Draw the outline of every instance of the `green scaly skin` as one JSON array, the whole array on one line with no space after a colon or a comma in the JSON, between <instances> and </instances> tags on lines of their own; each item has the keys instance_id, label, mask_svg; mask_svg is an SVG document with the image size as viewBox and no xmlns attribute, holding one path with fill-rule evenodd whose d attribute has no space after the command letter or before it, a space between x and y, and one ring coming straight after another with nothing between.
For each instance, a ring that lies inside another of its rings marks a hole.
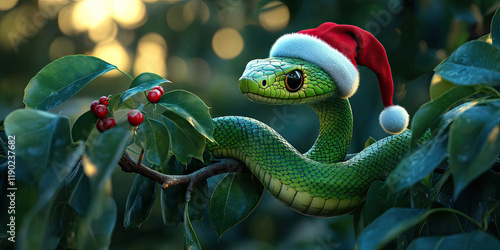
<instances>
[{"instance_id":1,"label":"green scaly skin","mask_svg":"<svg viewBox=\"0 0 500 250\"><path fill-rule=\"evenodd\" d=\"M306 153L300 153L272 128L261 122L247 117L221 117L214 119L215 132L214 137L216 143L207 142L207 149L217 158L234 158L243 162L263 184L273 196L295 211L306 215L325 217L342 215L351 212L364 202L368 188L375 180L384 180L408 150L408 143L411 133L407 131L395 136L391 136L381 140L368 147L349 160L343 161L348 150L352 134L352 114L348 100L337 97L337 88L331 77L315 65L302 60L277 57L250 61L239 81L240 91L248 98L255 101L271 104L306 104L313 108L318 114L320 121L319 135L313 147ZM285 87L285 75L294 70L302 70L305 84L296 92L289 92Z\"/></svg>"}]
</instances>

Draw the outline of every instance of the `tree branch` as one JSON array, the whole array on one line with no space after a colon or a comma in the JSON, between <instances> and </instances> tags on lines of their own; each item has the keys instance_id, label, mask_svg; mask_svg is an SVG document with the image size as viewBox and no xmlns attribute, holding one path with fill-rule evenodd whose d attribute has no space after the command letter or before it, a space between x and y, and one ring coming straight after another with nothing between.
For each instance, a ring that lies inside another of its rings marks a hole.
<instances>
[{"instance_id":1,"label":"tree branch","mask_svg":"<svg viewBox=\"0 0 500 250\"><path fill-rule=\"evenodd\" d=\"M220 159L216 162L187 175L170 175L161 173L153 169L147 167L142 164L142 160L144 156L144 149L140 155L138 161L133 160L128 153L124 152L118 163L124 172L136 173L148 178L152 179L162 185L162 189L171 186L188 183L191 185L199 181L204 180L216 175L232 172L249 172L249 170L242 162L235 159L228 158Z\"/></svg>"}]
</instances>

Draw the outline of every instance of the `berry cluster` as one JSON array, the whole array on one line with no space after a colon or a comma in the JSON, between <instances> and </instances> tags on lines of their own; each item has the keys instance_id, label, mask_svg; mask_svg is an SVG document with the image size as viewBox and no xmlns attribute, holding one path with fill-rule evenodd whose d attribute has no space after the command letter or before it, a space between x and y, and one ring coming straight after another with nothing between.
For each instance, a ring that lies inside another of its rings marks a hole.
<instances>
[{"instance_id":1,"label":"berry cluster","mask_svg":"<svg viewBox=\"0 0 500 250\"><path fill-rule=\"evenodd\" d=\"M109 112L108 108L109 102L109 97L103 96L99 98L99 100L92 101L90 108L91 112L98 118L99 118L98 122L96 124L97 129L101 132L103 132L108 129L112 128L116 126L116 124L115 120L111 117L105 117L107 116Z\"/></svg>"},{"instance_id":2,"label":"berry cluster","mask_svg":"<svg viewBox=\"0 0 500 250\"><path fill-rule=\"evenodd\" d=\"M157 103L160 99L163 96L164 92L163 88L160 86L155 86L152 90L147 93L147 98L150 103Z\"/></svg>"}]
</instances>

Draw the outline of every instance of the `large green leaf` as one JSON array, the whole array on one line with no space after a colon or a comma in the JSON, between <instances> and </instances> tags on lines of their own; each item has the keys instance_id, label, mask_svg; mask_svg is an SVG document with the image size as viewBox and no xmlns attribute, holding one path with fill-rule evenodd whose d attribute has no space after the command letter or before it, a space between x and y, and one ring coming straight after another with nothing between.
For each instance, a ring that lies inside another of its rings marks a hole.
<instances>
[{"instance_id":1,"label":"large green leaf","mask_svg":"<svg viewBox=\"0 0 500 250\"><path fill-rule=\"evenodd\" d=\"M447 91L456 86L455 85L455 84L441 77L439 74L435 73L432 78L431 80L431 84L429 88L430 97L431 101L435 100L436 99Z\"/></svg>"},{"instance_id":2,"label":"large green leaf","mask_svg":"<svg viewBox=\"0 0 500 250\"><path fill-rule=\"evenodd\" d=\"M168 133L170 137L171 144L171 148L173 152L176 157L181 163L186 165L190 162L192 157L197 158L195 159L203 160L203 154L206 143L205 137L192 127L190 123L186 120L180 116L175 113L166 111L162 116L163 122L168 129Z\"/></svg>"},{"instance_id":3,"label":"large green leaf","mask_svg":"<svg viewBox=\"0 0 500 250\"><path fill-rule=\"evenodd\" d=\"M410 207L410 198L407 192L394 192L386 185L384 185L384 182L379 181L375 181L370 187L368 191L366 201L364 207L364 215L365 219L368 224L372 222L386 211L394 207Z\"/></svg>"},{"instance_id":4,"label":"large green leaf","mask_svg":"<svg viewBox=\"0 0 500 250\"><path fill-rule=\"evenodd\" d=\"M64 167L58 169L58 172L49 169L43 177L46 181L43 184L43 191L39 190L40 195L34 207L30 209L28 213L24 216L22 224L19 229L18 246L21 249L38 249L55 248L63 235L61 231L59 223L61 204L64 197L65 193L58 190L70 180L72 176L78 169L76 163L79 161L84 150L84 146L82 143L78 148L69 154L66 160L62 164Z\"/></svg>"},{"instance_id":5,"label":"large green leaf","mask_svg":"<svg viewBox=\"0 0 500 250\"><path fill-rule=\"evenodd\" d=\"M500 47L500 14L499 12L500 8L497 8L497 9L493 17L491 25L491 32L492 44Z\"/></svg>"},{"instance_id":6,"label":"large green leaf","mask_svg":"<svg viewBox=\"0 0 500 250\"><path fill-rule=\"evenodd\" d=\"M91 188L97 192L103 188L103 186L109 179L124 151L131 137L131 132L128 124L121 124L100 134L93 142L87 155L84 156L82 161L85 174L88 176L91 182Z\"/></svg>"},{"instance_id":7,"label":"large green leaf","mask_svg":"<svg viewBox=\"0 0 500 250\"><path fill-rule=\"evenodd\" d=\"M56 115L43 111L28 109L21 109L13 112L8 115L5 120L5 127L7 136L14 137L15 145L16 158L22 160L33 180L33 184L38 185L41 194L47 187L43 181L45 174L50 170L63 176L64 163L67 155L73 151L70 130L69 119L64 116Z\"/></svg>"},{"instance_id":8,"label":"large green leaf","mask_svg":"<svg viewBox=\"0 0 500 250\"><path fill-rule=\"evenodd\" d=\"M165 93L158 103L168 110L163 114L168 118L171 119L171 114L176 114L185 120L201 134L210 140L213 140L212 136L214 131L212 119L209 113L209 109L201 99L192 93L182 90L176 90Z\"/></svg>"},{"instance_id":9,"label":"large green leaf","mask_svg":"<svg viewBox=\"0 0 500 250\"><path fill-rule=\"evenodd\" d=\"M131 84L129 89L121 94L118 104L120 107L122 103L134 95L152 88L163 83L169 83L171 82L158 75L153 73L143 73L141 74L135 78Z\"/></svg>"},{"instance_id":10,"label":"large green leaf","mask_svg":"<svg viewBox=\"0 0 500 250\"><path fill-rule=\"evenodd\" d=\"M491 167L496 160L500 152L500 111L498 107L487 105L476 105L460 115L450 127L450 136L448 148L449 160L453 170L452 174L454 182L454 197L456 198L461 191L472 181Z\"/></svg>"},{"instance_id":11,"label":"large green leaf","mask_svg":"<svg viewBox=\"0 0 500 250\"><path fill-rule=\"evenodd\" d=\"M210 200L209 217L211 223L220 238L223 233L243 220L248 217L250 213L254 210L259 203L263 193L263 186L255 176L249 173L229 173L221 180L214 190Z\"/></svg>"},{"instance_id":12,"label":"large green leaf","mask_svg":"<svg viewBox=\"0 0 500 250\"><path fill-rule=\"evenodd\" d=\"M361 233L357 242L357 249L363 250L366 249L380 249L398 235L409 229L425 219L428 214L427 210L423 209L397 208L391 208L366 227Z\"/></svg>"},{"instance_id":13,"label":"large green leaf","mask_svg":"<svg viewBox=\"0 0 500 250\"><path fill-rule=\"evenodd\" d=\"M83 114L77 119L73 125L72 129L72 133L73 141L77 142L78 140L86 141L89 135L94 128L98 118L89 110Z\"/></svg>"},{"instance_id":14,"label":"large green leaf","mask_svg":"<svg viewBox=\"0 0 500 250\"><path fill-rule=\"evenodd\" d=\"M438 250L457 249L500 249L500 241L496 238L486 233L478 231L474 231L469 233L458 234L447 236L441 236L421 237L411 242L407 249L407 250L430 249Z\"/></svg>"},{"instance_id":15,"label":"large green leaf","mask_svg":"<svg viewBox=\"0 0 500 250\"><path fill-rule=\"evenodd\" d=\"M478 92L477 88L470 86L456 86L443 94L434 100L427 103L422 106L415 114L413 118L411 126L412 130L412 135L410 144L413 146L416 145L417 141L422 137L429 127L430 127L453 105L459 101Z\"/></svg>"},{"instance_id":16,"label":"large green leaf","mask_svg":"<svg viewBox=\"0 0 500 250\"><path fill-rule=\"evenodd\" d=\"M446 152L448 139L448 135L445 134L426 142L421 146L406 154L404 158L390 174L386 180L386 182L390 187L396 191L400 191L411 186L412 185L421 180L436 169L447 156Z\"/></svg>"},{"instance_id":17,"label":"large green leaf","mask_svg":"<svg viewBox=\"0 0 500 250\"><path fill-rule=\"evenodd\" d=\"M141 224L145 221L151 212L155 201L156 195L156 187L157 185L155 181L149 178L147 178L141 175L136 175L135 179L133 183L127 199L125 210L124 219L124 225L125 229L132 228L139 228Z\"/></svg>"},{"instance_id":18,"label":"large green leaf","mask_svg":"<svg viewBox=\"0 0 500 250\"><path fill-rule=\"evenodd\" d=\"M92 209L83 219L83 221L79 221L78 242L78 249L108 249L111 242L111 236L116 223L117 209L115 201L110 197L104 194L93 194L99 198L93 200Z\"/></svg>"},{"instance_id":19,"label":"large green leaf","mask_svg":"<svg viewBox=\"0 0 500 250\"><path fill-rule=\"evenodd\" d=\"M195 232L194 232L189 215L189 196L186 203L185 202L184 211L184 244L183 249L187 249L191 250L192 249L194 250L201 249L201 246Z\"/></svg>"},{"instance_id":20,"label":"large green leaf","mask_svg":"<svg viewBox=\"0 0 500 250\"><path fill-rule=\"evenodd\" d=\"M498 58L500 58L500 47L481 41L471 41L461 46L448 58L435 68L436 73L440 74L444 78L458 85L469 85L484 84L492 86L496 86L500 85L500 65L498 62Z\"/></svg>"},{"instance_id":21,"label":"large green leaf","mask_svg":"<svg viewBox=\"0 0 500 250\"><path fill-rule=\"evenodd\" d=\"M148 118L146 115L143 122L139 127L139 130L142 130L142 134L145 140L145 155L148 161L153 164L160 166L162 166L167 159L169 154L169 149L170 141L169 132L166 126L161 122L157 120Z\"/></svg>"},{"instance_id":22,"label":"large green leaf","mask_svg":"<svg viewBox=\"0 0 500 250\"><path fill-rule=\"evenodd\" d=\"M24 101L27 107L43 110L48 110L62 103L74 95L88 83L97 77L111 70L116 69L116 66L110 64L96 57L80 55L71 55L55 60L47 65L31 79L25 90Z\"/></svg>"}]
</instances>

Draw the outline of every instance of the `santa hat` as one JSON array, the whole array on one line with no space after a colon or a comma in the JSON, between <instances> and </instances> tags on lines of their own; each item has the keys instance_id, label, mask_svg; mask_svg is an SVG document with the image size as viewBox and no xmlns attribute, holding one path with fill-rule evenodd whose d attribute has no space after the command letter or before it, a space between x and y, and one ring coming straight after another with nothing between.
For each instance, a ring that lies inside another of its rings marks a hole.
<instances>
[{"instance_id":1,"label":"santa hat","mask_svg":"<svg viewBox=\"0 0 500 250\"><path fill-rule=\"evenodd\" d=\"M270 57L282 57L299 58L317 65L332 77L338 88L338 95L343 98L350 98L356 91L359 84L359 73L357 69L357 64L366 66L376 73L383 103L385 107L379 118L379 122L384 130L391 134L399 134L407 128L409 121L409 116L405 109L392 103L394 88L390 68L384 47L380 43L372 34L358 27L349 25L340 25L333 23L325 23L316 28L301 31L297 33L287 34L281 37L275 42L270 51Z\"/></svg>"}]
</instances>

